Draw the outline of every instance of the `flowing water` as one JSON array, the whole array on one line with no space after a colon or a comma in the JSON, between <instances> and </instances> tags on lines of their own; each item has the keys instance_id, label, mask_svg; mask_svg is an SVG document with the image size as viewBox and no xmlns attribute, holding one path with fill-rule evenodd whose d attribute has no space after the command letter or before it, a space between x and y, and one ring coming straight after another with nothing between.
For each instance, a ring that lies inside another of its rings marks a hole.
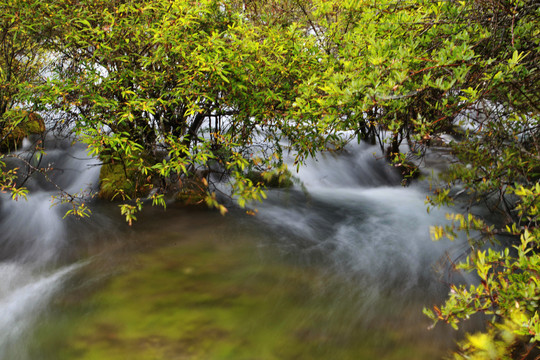
<instances>
[{"instance_id":1,"label":"flowing water","mask_svg":"<svg viewBox=\"0 0 540 360\"><path fill-rule=\"evenodd\" d=\"M166 210L146 208L132 228L125 226L116 205L92 201L93 216L88 220L62 219L66 207L50 205L54 189L39 179L28 183L33 190L27 201L0 200L0 356L1 360L147 359L441 359L452 349L459 334L443 326L428 331L430 321L421 314L422 307L440 303L448 290L446 283L453 279L445 259L456 258L465 247L459 243L431 242L428 225L444 222L444 210L427 214L424 202L426 192L421 183L404 189L394 169L373 157L374 148L362 144L339 156L328 154L300 169L296 187L286 190L271 190L267 201L256 205L256 217L234 208L224 217L211 211L170 204ZM99 170L81 147L55 147L41 160L54 166L53 178L66 190L77 191L95 188Z\"/></svg>"}]
</instances>

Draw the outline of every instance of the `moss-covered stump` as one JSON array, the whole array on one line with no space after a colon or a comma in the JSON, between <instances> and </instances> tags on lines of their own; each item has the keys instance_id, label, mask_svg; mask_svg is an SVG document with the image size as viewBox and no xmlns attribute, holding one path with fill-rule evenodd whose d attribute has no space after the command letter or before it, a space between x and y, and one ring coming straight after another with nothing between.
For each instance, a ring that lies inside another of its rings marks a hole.
<instances>
[{"instance_id":1,"label":"moss-covered stump","mask_svg":"<svg viewBox=\"0 0 540 360\"><path fill-rule=\"evenodd\" d=\"M100 173L100 188L98 196L102 199L111 201L116 200L120 201L129 198L145 196L149 193L153 186L140 174L134 169L127 168L120 162L110 162L102 165Z\"/></svg>"},{"instance_id":2,"label":"moss-covered stump","mask_svg":"<svg viewBox=\"0 0 540 360\"><path fill-rule=\"evenodd\" d=\"M44 120L39 114L22 110L20 111L16 111L12 117L7 116L7 123L2 130L1 134L1 138L5 140L0 143L0 152L9 152L21 148L23 139L32 135L42 134L46 129ZM16 126L11 126L10 123L20 121Z\"/></svg>"}]
</instances>

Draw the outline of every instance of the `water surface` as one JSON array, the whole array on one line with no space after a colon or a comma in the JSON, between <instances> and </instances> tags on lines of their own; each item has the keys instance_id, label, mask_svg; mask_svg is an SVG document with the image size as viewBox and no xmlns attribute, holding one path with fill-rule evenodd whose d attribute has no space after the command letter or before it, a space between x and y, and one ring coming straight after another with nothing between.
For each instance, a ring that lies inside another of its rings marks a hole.
<instances>
[{"instance_id":1,"label":"water surface","mask_svg":"<svg viewBox=\"0 0 540 360\"><path fill-rule=\"evenodd\" d=\"M5 282L0 288L0 358L13 360L136 359L441 359L451 350L458 333L445 327L427 330L431 322L421 314L422 307L441 302L447 291L446 283L452 275L446 272L445 259L464 251L459 243L433 243L429 237L429 225L444 222L444 210L427 215L424 204L425 192L421 186L403 188L397 175L384 163L376 162L367 147L361 147L342 157L326 156L310 164L298 174L300 186L287 190L271 190L267 201L257 205L257 216L248 216L244 210L232 208L226 217L211 211L172 204L165 210L147 208L132 229L123 224L115 204L93 203L94 216L87 221L63 220L61 209L47 205L51 190L39 190L23 205L2 201L1 273ZM81 165L70 186L80 186L96 180L96 171Z\"/></svg>"}]
</instances>

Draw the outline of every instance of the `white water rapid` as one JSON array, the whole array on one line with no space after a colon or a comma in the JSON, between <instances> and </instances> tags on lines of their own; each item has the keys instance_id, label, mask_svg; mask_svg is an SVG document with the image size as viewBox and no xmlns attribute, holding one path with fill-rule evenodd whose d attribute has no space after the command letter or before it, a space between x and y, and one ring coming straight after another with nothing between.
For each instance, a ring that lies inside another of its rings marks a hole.
<instances>
[{"instance_id":1,"label":"white water rapid","mask_svg":"<svg viewBox=\"0 0 540 360\"><path fill-rule=\"evenodd\" d=\"M53 198L59 194L56 188L39 175L25 182L30 191L27 199L11 200L8 195L3 195L0 200L0 359L11 360L29 360L25 341L35 322L43 313L58 291L62 290L62 283L79 267L81 263L64 264L61 257L69 246L69 235L64 217L66 208L57 204ZM72 193L90 191L98 181L99 167L95 166L96 160L88 157L84 146L80 145L71 146L67 142L51 142L46 154L41 159L41 167L52 167L49 175L52 180L66 191ZM15 164L21 167L25 164Z\"/></svg>"},{"instance_id":2,"label":"white water rapid","mask_svg":"<svg viewBox=\"0 0 540 360\"><path fill-rule=\"evenodd\" d=\"M428 213L425 202L428 189L426 182L419 181L408 187L401 186L401 177L397 170L383 160L377 160L378 147L361 144L350 146L345 154L326 154L308 162L296 175L302 185L303 191L298 186L295 192L279 190L270 191L268 200L258 206L258 219L272 229L272 238L284 254L289 254L302 264L323 263L328 272L348 280L352 290L349 295L363 299L353 305L358 307L352 312L359 318L366 319L378 316L373 310L384 296L405 301L416 296L433 299L442 298L448 290L445 282L457 274L447 272L452 260L456 260L466 252L467 246L463 240L433 242L429 234L429 226L447 223L446 214L450 209L433 209ZM452 281L463 280L460 274L458 279Z\"/></svg>"}]
</instances>

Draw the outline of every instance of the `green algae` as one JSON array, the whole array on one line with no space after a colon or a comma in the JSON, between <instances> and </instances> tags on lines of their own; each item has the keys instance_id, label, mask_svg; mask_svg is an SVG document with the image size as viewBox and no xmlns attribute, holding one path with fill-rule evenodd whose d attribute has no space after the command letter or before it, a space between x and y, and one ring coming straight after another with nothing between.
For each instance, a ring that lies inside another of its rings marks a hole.
<instances>
[{"instance_id":1,"label":"green algae","mask_svg":"<svg viewBox=\"0 0 540 360\"><path fill-rule=\"evenodd\" d=\"M222 360L343 359L438 359L445 350L428 339L418 338L418 321L410 321L402 309L395 310L381 300L382 309L375 309L377 321L363 322L355 307L362 296L345 296L352 284L326 273L314 265L299 265L285 260L281 254L270 246L258 248L259 241L245 228L229 228L222 219L205 213L206 220L193 220L194 216L164 230L163 223L157 222L144 234L137 234L140 247L117 258L117 269L107 279L76 301L60 301L56 313L38 327L33 352L42 360L118 360L181 359Z\"/></svg>"}]
</instances>

